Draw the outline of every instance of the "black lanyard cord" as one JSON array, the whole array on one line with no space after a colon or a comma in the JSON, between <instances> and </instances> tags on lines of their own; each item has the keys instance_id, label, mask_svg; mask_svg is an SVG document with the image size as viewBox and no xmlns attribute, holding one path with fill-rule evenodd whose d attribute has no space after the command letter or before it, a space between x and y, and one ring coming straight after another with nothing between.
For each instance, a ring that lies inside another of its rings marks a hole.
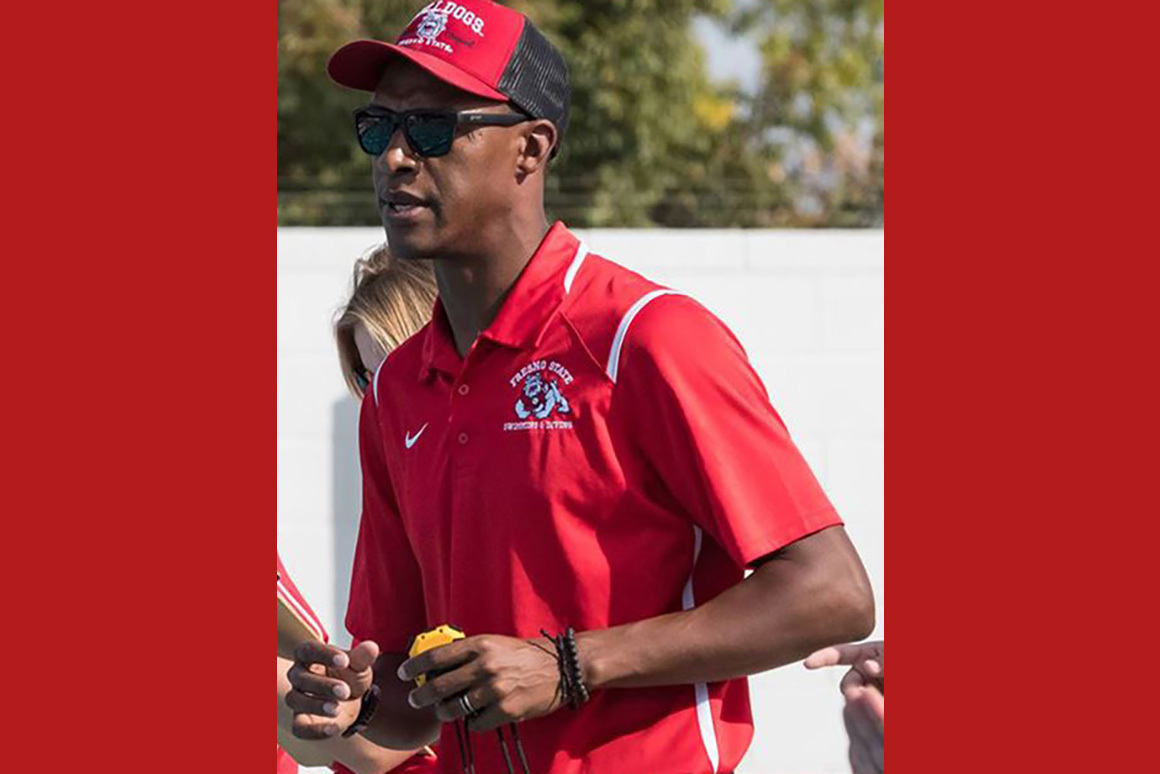
<instances>
[{"instance_id":1,"label":"black lanyard cord","mask_svg":"<svg viewBox=\"0 0 1160 774\"><path fill-rule=\"evenodd\" d=\"M505 762L506 770L508 774L515 774L510 753L507 746L502 726L497 729L497 736L499 741L499 745Z\"/></svg>"},{"instance_id":2,"label":"black lanyard cord","mask_svg":"<svg viewBox=\"0 0 1160 774\"><path fill-rule=\"evenodd\" d=\"M516 724L511 724L510 728L518 756L523 770L523 774L530 774L530 770L519 733L518 728Z\"/></svg>"},{"instance_id":3,"label":"black lanyard cord","mask_svg":"<svg viewBox=\"0 0 1160 774\"><path fill-rule=\"evenodd\" d=\"M470 735L465 726L461 729L461 721L456 720L454 724L455 732L459 749L461 764L461 769L464 774L475 774L474 767L472 743L471 742Z\"/></svg>"}]
</instances>

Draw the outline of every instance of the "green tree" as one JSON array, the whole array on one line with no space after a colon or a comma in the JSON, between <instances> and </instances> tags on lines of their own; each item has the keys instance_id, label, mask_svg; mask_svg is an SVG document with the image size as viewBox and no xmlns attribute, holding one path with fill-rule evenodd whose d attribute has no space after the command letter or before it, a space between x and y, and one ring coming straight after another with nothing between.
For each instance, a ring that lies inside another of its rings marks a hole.
<instances>
[{"instance_id":1,"label":"green tree","mask_svg":"<svg viewBox=\"0 0 1160 774\"><path fill-rule=\"evenodd\" d=\"M772 218L776 225L866 226L883 222L883 0L758 0L732 16L734 31L757 38L764 63L760 91L752 103L747 133L761 138L765 153L772 159L771 177L781 188L791 207Z\"/></svg>"},{"instance_id":2,"label":"green tree","mask_svg":"<svg viewBox=\"0 0 1160 774\"><path fill-rule=\"evenodd\" d=\"M882 0L738 0L739 11L730 0L510 0L507 4L527 14L561 50L570 66L573 85L571 120L561 153L548 180L547 204L551 214L577 226L711 226L864 225L882 217ZM394 38L420 6L420 0L279 0L279 224L373 224L379 222L369 190L369 164L351 139L350 111L366 98L332 84L324 73L328 55L343 42L355 37ZM744 95L733 85L711 83L706 73L705 54L693 35L691 21L702 14L759 43L765 67L757 96Z\"/></svg>"},{"instance_id":3,"label":"green tree","mask_svg":"<svg viewBox=\"0 0 1160 774\"><path fill-rule=\"evenodd\" d=\"M644 226L656 223L658 215L671 211L665 203L672 193L689 185L689 161L708 155L731 120L732 105L707 79L704 53L692 35L691 22L696 13L724 17L730 7L728 0L605 0L598 2L537 2L511 3L526 13L557 43L569 64L574 89L570 125L557 167L549 178L548 204L553 213L571 223L590 226Z\"/></svg>"}]
</instances>

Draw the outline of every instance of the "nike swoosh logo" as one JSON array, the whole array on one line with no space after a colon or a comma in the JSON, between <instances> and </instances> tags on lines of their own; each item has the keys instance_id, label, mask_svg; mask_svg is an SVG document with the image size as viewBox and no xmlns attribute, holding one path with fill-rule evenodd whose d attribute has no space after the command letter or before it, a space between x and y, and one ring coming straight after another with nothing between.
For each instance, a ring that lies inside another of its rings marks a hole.
<instances>
[{"instance_id":1,"label":"nike swoosh logo","mask_svg":"<svg viewBox=\"0 0 1160 774\"><path fill-rule=\"evenodd\" d=\"M405 434L405 445L407 449L412 448L426 428L429 423L425 423L423 427L413 436L409 432Z\"/></svg>"}]
</instances>

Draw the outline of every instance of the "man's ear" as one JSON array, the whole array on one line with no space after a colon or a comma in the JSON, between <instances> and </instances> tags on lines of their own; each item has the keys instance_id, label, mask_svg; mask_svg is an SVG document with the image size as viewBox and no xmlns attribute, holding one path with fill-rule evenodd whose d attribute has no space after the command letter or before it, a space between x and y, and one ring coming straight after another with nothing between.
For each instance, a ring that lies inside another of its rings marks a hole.
<instances>
[{"instance_id":1,"label":"man's ear","mask_svg":"<svg viewBox=\"0 0 1160 774\"><path fill-rule=\"evenodd\" d=\"M551 155L552 150L558 141L558 131L552 122L545 119L539 119L526 124L521 151L517 165L518 171L523 175L531 174L546 167Z\"/></svg>"}]
</instances>

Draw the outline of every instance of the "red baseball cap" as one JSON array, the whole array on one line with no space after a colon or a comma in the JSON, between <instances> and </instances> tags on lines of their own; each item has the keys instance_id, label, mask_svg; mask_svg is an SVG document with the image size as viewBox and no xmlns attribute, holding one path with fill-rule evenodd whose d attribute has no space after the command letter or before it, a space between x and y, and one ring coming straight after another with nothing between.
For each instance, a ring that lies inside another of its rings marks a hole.
<instances>
[{"instance_id":1,"label":"red baseball cap","mask_svg":"<svg viewBox=\"0 0 1160 774\"><path fill-rule=\"evenodd\" d=\"M511 103L532 117L552 120L562 136L567 123L570 98L569 72L561 54L523 14L489 0L435 0L420 10L394 44L376 40L358 40L345 44L333 54L327 66L331 79L346 87L373 92L389 63L403 57L446 83L474 95Z\"/></svg>"}]
</instances>

